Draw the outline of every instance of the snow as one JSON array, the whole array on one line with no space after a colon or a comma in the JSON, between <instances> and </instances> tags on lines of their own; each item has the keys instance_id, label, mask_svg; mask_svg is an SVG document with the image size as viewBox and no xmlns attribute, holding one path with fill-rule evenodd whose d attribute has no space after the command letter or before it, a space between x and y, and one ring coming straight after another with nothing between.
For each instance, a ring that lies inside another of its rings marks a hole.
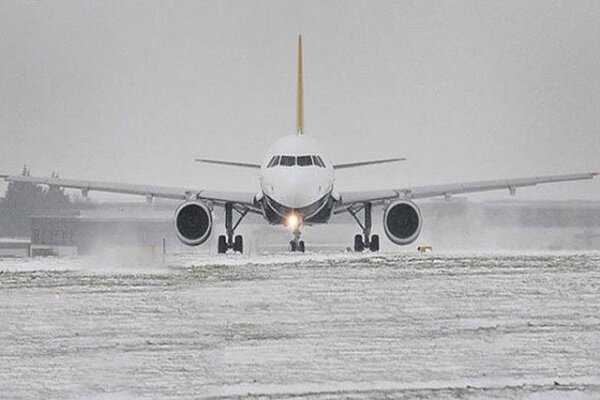
<instances>
[{"instance_id":1,"label":"snow","mask_svg":"<svg viewBox=\"0 0 600 400\"><path fill-rule=\"evenodd\" d=\"M214 397L313 398L536 399L592 399L600 396L600 253L415 254L411 253L356 254L336 253L236 255L170 255L164 264L82 258L0 259L0 398L103 399L207 398Z\"/></svg>"}]
</instances>

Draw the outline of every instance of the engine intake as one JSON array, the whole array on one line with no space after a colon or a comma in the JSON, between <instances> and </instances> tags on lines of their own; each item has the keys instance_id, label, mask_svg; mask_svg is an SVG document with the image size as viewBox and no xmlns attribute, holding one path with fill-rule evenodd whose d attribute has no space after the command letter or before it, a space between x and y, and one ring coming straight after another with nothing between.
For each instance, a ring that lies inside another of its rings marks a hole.
<instances>
[{"instance_id":1,"label":"engine intake","mask_svg":"<svg viewBox=\"0 0 600 400\"><path fill-rule=\"evenodd\" d=\"M205 242L210 235L212 228L212 214L209 208L203 202L197 201L187 201L179 206L175 214L175 226L178 238L185 244L191 246L196 246Z\"/></svg>"},{"instance_id":2,"label":"engine intake","mask_svg":"<svg viewBox=\"0 0 600 400\"><path fill-rule=\"evenodd\" d=\"M384 225L385 233L392 242L399 245L406 245L415 241L418 237L420 233L422 225L422 219L420 209L413 202L406 200L400 200L389 205L386 209L384 215Z\"/></svg>"}]
</instances>

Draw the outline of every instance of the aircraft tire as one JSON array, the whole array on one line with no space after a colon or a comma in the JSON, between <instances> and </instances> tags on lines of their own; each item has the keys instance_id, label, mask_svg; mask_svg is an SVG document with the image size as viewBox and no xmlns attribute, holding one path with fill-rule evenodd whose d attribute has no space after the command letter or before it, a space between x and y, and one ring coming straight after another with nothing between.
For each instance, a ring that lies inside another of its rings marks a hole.
<instances>
[{"instance_id":1,"label":"aircraft tire","mask_svg":"<svg viewBox=\"0 0 600 400\"><path fill-rule=\"evenodd\" d=\"M290 241L290 251L293 252L297 251L297 245L295 241Z\"/></svg>"},{"instance_id":2,"label":"aircraft tire","mask_svg":"<svg viewBox=\"0 0 600 400\"><path fill-rule=\"evenodd\" d=\"M240 253L243 253L243 237L240 235L236 235L235 238L233 246L234 253L236 251Z\"/></svg>"},{"instance_id":3,"label":"aircraft tire","mask_svg":"<svg viewBox=\"0 0 600 400\"><path fill-rule=\"evenodd\" d=\"M372 252L376 252L379 251L380 246L379 241L379 236L377 235L372 235L370 245L370 249Z\"/></svg>"},{"instance_id":4,"label":"aircraft tire","mask_svg":"<svg viewBox=\"0 0 600 400\"><path fill-rule=\"evenodd\" d=\"M355 252L360 252L364 251L365 246L363 240L362 236L360 234L356 234L354 238L354 248Z\"/></svg>"},{"instance_id":5,"label":"aircraft tire","mask_svg":"<svg viewBox=\"0 0 600 400\"><path fill-rule=\"evenodd\" d=\"M219 254L223 254L226 253L227 249L227 241L225 236L224 235L220 235L218 238L218 252Z\"/></svg>"},{"instance_id":6,"label":"aircraft tire","mask_svg":"<svg viewBox=\"0 0 600 400\"><path fill-rule=\"evenodd\" d=\"M298 251L302 252L303 254L305 251L305 245L304 241L300 241L298 244Z\"/></svg>"}]
</instances>

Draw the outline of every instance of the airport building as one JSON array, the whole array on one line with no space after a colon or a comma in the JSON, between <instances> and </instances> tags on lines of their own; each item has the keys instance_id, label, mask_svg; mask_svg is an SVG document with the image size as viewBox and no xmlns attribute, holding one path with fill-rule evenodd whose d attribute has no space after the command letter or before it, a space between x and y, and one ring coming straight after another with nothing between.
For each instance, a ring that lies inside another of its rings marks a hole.
<instances>
[{"instance_id":1,"label":"airport building","mask_svg":"<svg viewBox=\"0 0 600 400\"><path fill-rule=\"evenodd\" d=\"M173 213L170 207L158 207L135 204L117 204L115 205L103 205L98 208L90 210L51 212L33 215L31 219L31 249L33 255L54 254L60 255L81 254L87 254L97 249L108 247L115 247L135 249L146 249L153 252L161 251L163 245L173 245L177 240L172 229L173 219Z\"/></svg>"},{"instance_id":2,"label":"airport building","mask_svg":"<svg viewBox=\"0 0 600 400\"><path fill-rule=\"evenodd\" d=\"M30 240L26 239L1 238L0 241L0 257L25 257L30 256Z\"/></svg>"},{"instance_id":3,"label":"airport building","mask_svg":"<svg viewBox=\"0 0 600 400\"><path fill-rule=\"evenodd\" d=\"M493 238L504 248L526 249L569 250L600 250L600 202L582 201L547 201L541 202L513 201L483 203L483 227L490 232L489 236Z\"/></svg>"}]
</instances>

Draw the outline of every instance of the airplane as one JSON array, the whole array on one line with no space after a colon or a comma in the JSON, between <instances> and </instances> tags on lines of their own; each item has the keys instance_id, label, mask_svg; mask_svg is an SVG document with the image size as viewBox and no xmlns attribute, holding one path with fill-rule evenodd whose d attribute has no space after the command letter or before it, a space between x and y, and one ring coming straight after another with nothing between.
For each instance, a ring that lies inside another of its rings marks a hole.
<instances>
[{"instance_id":1,"label":"airplane","mask_svg":"<svg viewBox=\"0 0 600 400\"><path fill-rule=\"evenodd\" d=\"M197 246L207 241L213 230L213 214L215 208L224 209L225 217L225 234L218 237L218 253L243 252L243 237L234 233L245 216L251 213L262 215L268 224L285 226L291 230L293 236L289 247L292 252L305 252L305 244L301 237L301 226L325 224L340 214L350 213L362 231L354 236L354 250L359 253L365 250L378 251L380 247L379 235L372 233L373 217L373 207L384 207L383 226L386 235L391 242L398 245L412 244L419 236L423 223L423 218L415 200L438 197L449 199L452 195L506 189L513 196L518 188L540 184L593 179L600 172L593 172L436 185L399 187L390 189L356 191L338 191L335 185L334 173L338 170L402 161L406 158L391 158L339 164L332 164L315 140L304 134L304 108L302 36L298 35L296 132L282 137L268 150L262 163L258 164L200 158L195 161L211 164L259 170L259 192L216 191L196 188L183 188L89 181L12 175L1 175L7 182L25 182L65 188L80 189L85 198L90 191L97 191L145 196L150 203L155 198L175 199L183 201L178 207L174 216L175 231L180 241L189 246Z\"/></svg>"}]
</instances>

